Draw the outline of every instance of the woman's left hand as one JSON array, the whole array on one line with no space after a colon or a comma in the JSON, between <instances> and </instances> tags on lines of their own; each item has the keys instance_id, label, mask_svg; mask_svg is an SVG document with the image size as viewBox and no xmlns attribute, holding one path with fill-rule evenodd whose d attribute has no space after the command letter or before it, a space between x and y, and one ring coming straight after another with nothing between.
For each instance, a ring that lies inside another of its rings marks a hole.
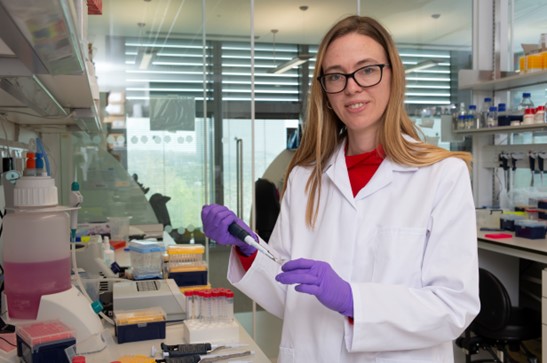
<instances>
[{"instance_id":1,"label":"woman's left hand","mask_svg":"<svg viewBox=\"0 0 547 363\"><path fill-rule=\"evenodd\" d=\"M296 291L310 294L316 296L319 301L327 307L349 317L353 317L353 301L351 288L350 284L338 276L338 275L327 262L300 258L286 262L282 267L283 272L276 276L276 280L284 284L298 284L295 288Z\"/></svg>"}]
</instances>

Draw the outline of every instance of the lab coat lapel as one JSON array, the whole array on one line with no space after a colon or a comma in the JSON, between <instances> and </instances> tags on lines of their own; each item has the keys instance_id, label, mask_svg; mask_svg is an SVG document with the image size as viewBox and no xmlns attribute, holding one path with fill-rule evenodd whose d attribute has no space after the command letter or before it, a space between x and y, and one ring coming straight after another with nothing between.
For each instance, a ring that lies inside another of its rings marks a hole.
<instances>
[{"instance_id":1,"label":"lab coat lapel","mask_svg":"<svg viewBox=\"0 0 547 363\"><path fill-rule=\"evenodd\" d=\"M364 188L359 191L355 198L357 201L371 195L382 189L392 183L395 173L404 172L413 172L418 169L415 167L404 166L393 162L390 158L386 158L380 165L378 169L369 182Z\"/></svg>"},{"instance_id":2,"label":"lab coat lapel","mask_svg":"<svg viewBox=\"0 0 547 363\"><path fill-rule=\"evenodd\" d=\"M341 143L337 150L331 158L325 169L324 175L325 175L331 180L334 185L341 193L353 208L354 206L354 200L346 164L345 160L345 156L344 147L345 143Z\"/></svg>"},{"instance_id":3,"label":"lab coat lapel","mask_svg":"<svg viewBox=\"0 0 547 363\"><path fill-rule=\"evenodd\" d=\"M405 166L398 164L387 158L381 163L378 169L369 182L364 188L359 191L354 199L345 160L344 144L342 143L329 162L325 171L325 175L329 177L333 183L350 204L355 208L355 200L362 199L377 192L391 183L393 179L394 173L401 172L413 172L418 169L415 167Z\"/></svg>"}]
</instances>

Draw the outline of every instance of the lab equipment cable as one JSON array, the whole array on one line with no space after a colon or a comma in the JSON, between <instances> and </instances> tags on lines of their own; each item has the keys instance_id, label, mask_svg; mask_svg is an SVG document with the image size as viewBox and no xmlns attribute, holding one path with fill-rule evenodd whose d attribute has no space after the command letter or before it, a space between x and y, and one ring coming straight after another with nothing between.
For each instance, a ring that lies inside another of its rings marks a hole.
<instances>
[{"instance_id":1,"label":"lab equipment cable","mask_svg":"<svg viewBox=\"0 0 547 363\"><path fill-rule=\"evenodd\" d=\"M229 225L228 230L231 235L237 238L247 244L255 248L264 254L273 261L279 264L283 262L272 255L270 251L269 251L262 245L256 241L254 239L250 234L239 225L235 222Z\"/></svg>"}]
</instances>

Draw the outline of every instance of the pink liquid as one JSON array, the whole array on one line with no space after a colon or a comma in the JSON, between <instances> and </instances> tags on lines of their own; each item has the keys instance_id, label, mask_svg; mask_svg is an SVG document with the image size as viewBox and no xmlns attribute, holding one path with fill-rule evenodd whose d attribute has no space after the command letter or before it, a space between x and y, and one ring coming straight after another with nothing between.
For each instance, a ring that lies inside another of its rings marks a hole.
<instances>
[{"instance_id":1,"label":"pink liquid","mask_svg":"<svg viewBox=\"0 0 547 363\"><path fill-rule=\"evenodd\" d=\"M70 272L70 257L59 260L47 262L25 263L16 263L4 262L5 278L5 292L7 299L9 317L15 319L35 319L37 316L41 296L61 292L67 290L71 287Z\"/></svg>"}]
</instances>

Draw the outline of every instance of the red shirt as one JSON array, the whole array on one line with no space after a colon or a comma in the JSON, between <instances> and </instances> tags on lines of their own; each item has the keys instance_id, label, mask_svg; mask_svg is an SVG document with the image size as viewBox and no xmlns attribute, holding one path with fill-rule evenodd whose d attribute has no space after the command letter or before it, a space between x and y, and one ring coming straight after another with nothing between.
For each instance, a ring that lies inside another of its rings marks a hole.
<instances>
[{"instance_id":1,"label":"red shirt","mask_svg":"<svg viewBox=\"0 0 547 363\"><path fill-rule=\"evenodd\" d=\"M361 154L349 156L345 157L349 177L354 197L355 197L360 190L368 183L377 170L384 158L384 153L382 148L380 145L378 148L372 151Z\"/></svg>"}]
</instances>

